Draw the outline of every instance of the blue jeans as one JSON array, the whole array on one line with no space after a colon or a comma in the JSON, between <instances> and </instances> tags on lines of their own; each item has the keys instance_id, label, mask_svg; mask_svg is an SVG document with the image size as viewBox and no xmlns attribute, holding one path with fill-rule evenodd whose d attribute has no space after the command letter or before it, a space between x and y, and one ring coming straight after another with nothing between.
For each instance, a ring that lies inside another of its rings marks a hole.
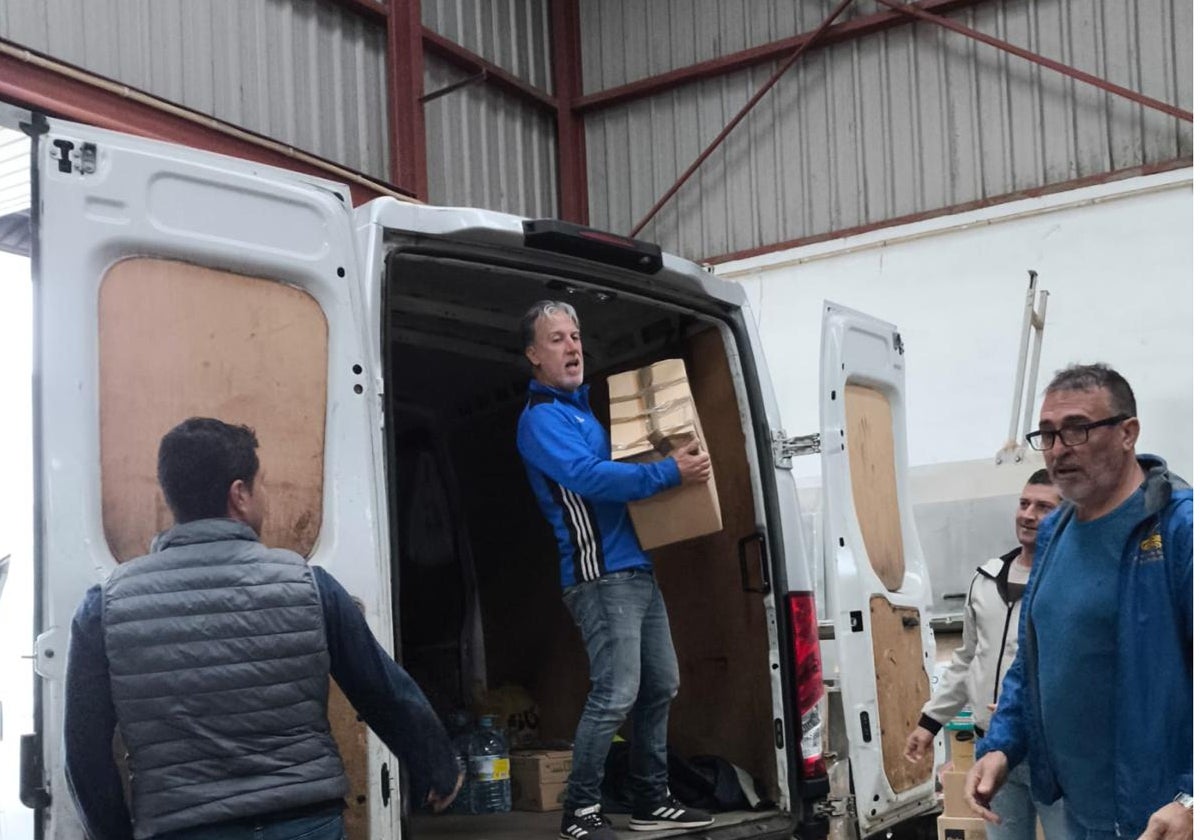
<instances>
[{"instance_id":1,"label":"blue jeans","mask_svg":"<svg viewBox=\"0 0 1200 840\"><path fill-rule=\"evenodd\" d=\"M614 735L628 715L632 723L630 777L635 802L641 805L657 802L667 794L667 727L669 707L679 688L679 672L663 597L652 572L625 569L564 590L563 599L581 632L590 663L591 689L575 734L573 765L563 808L572 810L600 803L605 763Z\"/></svg>"},{"instance_id":2,"label":"blue jeans","mask_svg":"<svg viewBox=\"0 0 1200 840\"><path fill-rule=\"evenodd\" d=\"M1009 772L1005 783L992 799L990 807L1003 821L999 827L990 823L986 825L988 840L1035 840L1036 819L1040 818L1046 840L1071 840L1062 799L1048 806L1035 801L1030 790L1030 775L1028 763L1022 762Z\"/></svg>"},{"instance_id":3,"label":"blue jeans","mask_svg":"<svg viewBox=\"0 0 1200 840\"><path fill-rule=\"evenodd\" d=\"M265 822L249 818L208 826L201 826L157 835L155 840L346 840L342 812L340 806L327 812L298 818Z\"/></svg>"}]
</instances>

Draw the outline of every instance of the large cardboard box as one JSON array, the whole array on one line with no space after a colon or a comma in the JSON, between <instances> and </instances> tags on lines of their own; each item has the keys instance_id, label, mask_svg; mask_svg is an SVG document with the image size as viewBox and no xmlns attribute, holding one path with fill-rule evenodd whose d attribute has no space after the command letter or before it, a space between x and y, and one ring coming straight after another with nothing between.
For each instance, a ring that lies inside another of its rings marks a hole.
<instances>
[{"instance_id":1,"label":"large cardboard box","mask_svg":"<svg viewBox=\"0 0 1200 840\"><path fill-rule=\"evenodd\" d=\"M943 815L938 818L937 822L938 836L939 840L986 840L986 822L981 818L948 817Z\"/></svg>"},{"instance_id":2,"label":"large cardboard box","mask_svg":"<svg viewBox=\"0 0 1200 840\"><path fill-rule=\"evenodd\" d=\"M511 754L512 807L516 810L535 811L541 812L561 809L572 764L572 753L568 751L535 751L531 752L515 752Z\"/></svg>"},{"instance_id":3,"label":"large cardboard box","mask_svg":"<svg viewBox=\"0 0 1200 840\"><path fill-rule=\"evenodd\" d=\"M635 463L659 461L674 449L694 437L706 452L707 446L688 382L684 362L680 359L668 359L643 368L608 377L613 460ZM706 484L680 487L628 504L629 515L643 549L649 549L720 531L723 526L714 475Z\"/></svg>"},{"instance_id":4,"label":"large cardboard box","mask_svg":"<svg viewBox=\"0 0 1200 840\"><path fill-rule=\"evenodd\" d=\"M943 797L943 815L949 817L959 817L972 818L976 815L971 809L965 798L964 793L967 770L955 770L944 772L942 777Z\"/></svg>"}]
</instances>

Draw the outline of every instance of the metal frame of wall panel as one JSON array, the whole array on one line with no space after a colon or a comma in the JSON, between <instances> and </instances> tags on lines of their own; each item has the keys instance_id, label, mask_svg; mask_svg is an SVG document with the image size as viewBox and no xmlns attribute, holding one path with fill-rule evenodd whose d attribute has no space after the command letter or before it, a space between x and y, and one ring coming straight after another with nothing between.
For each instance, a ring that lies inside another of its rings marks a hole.
<instances>
[{"instance_id":1,"label":"metal frame of wall panel","mask_svg":"<svg viewBox=\"0 0 1200 840\"><path fill-rule=\"evenodd\" d=\"M586 95L582 93L579 0L548 0L553 94L422 25L421 0L324 0L358 15L386 32L387 96L390 178L400 192L426 201L429 194L424 106L425 55L434 56L474 76L454 88L478 82L494 88L556 119L557 135L557 181L559 217L586 224L588 217L587 155L584 115L644 99L674 88L773 62L915 22L942 26L1062 73L1069 77L1190 122L1191 113L957 24L943 15L972 5L982 0L915 0L904 5L896 0L876 0L886 8L817 29ZM49 60L33 61L28 51L0 42L0 96L65 117L103 125L353 181L356 200L390 191L386 186L291 147L155 97L130 94L104 79ZM638 226L639 230L665 204L703 160L703 155L684 173ZM704 152L711 153L745 114L737 114ZM1153 167L1185 165L1177 161L1148 164ZM776 73L763 92L782 74Z\"/></svg>"}]
</instances>

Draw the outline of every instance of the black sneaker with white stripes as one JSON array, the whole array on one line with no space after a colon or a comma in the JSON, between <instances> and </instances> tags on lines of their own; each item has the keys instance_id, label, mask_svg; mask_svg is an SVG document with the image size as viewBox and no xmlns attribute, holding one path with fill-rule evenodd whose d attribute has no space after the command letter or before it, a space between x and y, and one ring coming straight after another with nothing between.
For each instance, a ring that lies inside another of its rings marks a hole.
<instances>
[{"instance_id":1,"label":"black sneaker with white stripes","mask_svg":"<svg viewBox=\"0 0 1200 840\"><path fill-rule=\"evenodd\" d=\"M562 819L560 835L561 840L616 840L616 833L611 827L610 821L602 815L599 804L571 811L565 811Z\"/></svg>"},{"instance_id":2,"label":"black sneaker with white stripes","mask_svg":"<svg viewBox=\"0 0 1200 840\"><path fill-rule=\"evenodd\" d=\"M643 831L701 828L713 824L714 818L706 812L686 806L674 797L669 795L663 800L647 807L635 807L629 826L632 831Z\"/></svg>"}]
</instances>

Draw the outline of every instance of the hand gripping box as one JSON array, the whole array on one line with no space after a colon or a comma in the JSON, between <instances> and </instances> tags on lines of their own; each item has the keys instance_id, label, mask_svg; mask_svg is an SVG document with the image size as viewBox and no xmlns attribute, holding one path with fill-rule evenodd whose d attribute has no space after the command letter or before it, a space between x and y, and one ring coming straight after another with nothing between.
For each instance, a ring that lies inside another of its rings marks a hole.
<instances>
[{"instance_id":1,"label":"hand gripping box","mask_svg":"<svg viewBox=\"0 0 1200 840\"><path fill-rule=\"evenodd\" d=\"M694 438L704 452L708 449L689 385L684 362L680 359L667 359L642 368L608 377L610 405L612 456L614 460L635 463L654 462L668 456L672 450ZM628 505L629 515L643 549L649 549L720 531L723 526L714 474L705 484L678 487Z\"/></svg>"},{"instance_id":2,"label":"hand gripping box","mask_svg":"<svg viewBox=\"0 0 1200 840\"><path fill-rule=\"evenodd\" d=\"M516 810L544 812L561 809L568 779L572 765L572 753L568 751L534 751L511 753L512 808Z\"/></svg>"}]
</instances>

